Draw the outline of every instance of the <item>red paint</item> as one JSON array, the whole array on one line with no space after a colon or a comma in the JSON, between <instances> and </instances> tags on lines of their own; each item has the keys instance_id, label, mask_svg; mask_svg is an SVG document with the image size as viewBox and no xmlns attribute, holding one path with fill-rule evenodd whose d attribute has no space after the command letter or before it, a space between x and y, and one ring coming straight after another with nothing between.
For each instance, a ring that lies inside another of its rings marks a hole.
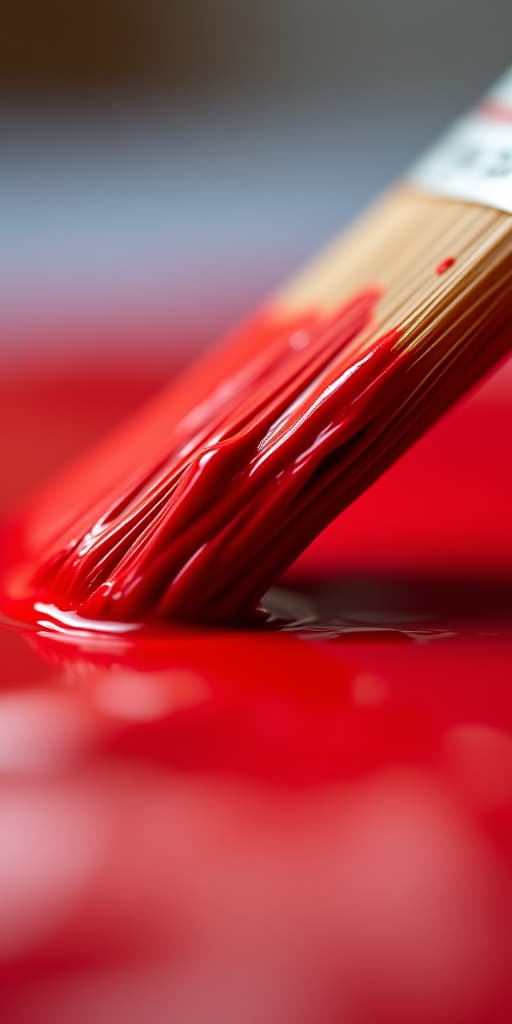
<instances>
[{"instance_id":1,"label":"red paint","mask_svg":"<svg viewBox=\"0 0 512 1024\"><path fill-rule=\"evenodd\" d=\"M82 620L130 623L179 619L214 622L243 621L252 616L264 592L338 513L350 504L500 353L490 339L463 362L464 351L458 351L457 374L439 363L438 353L428 346L420 354L400 348L398 328L370 343L379 290L363 291L333 315L308 314L291 321L270 310L250 321L225 344L186 373L115 434L42 493L16 522L10 543L13 566L2 605L12 617L33 619L44 613L71 624L76 613Z\"/></svg>"},{"instance_id":2,"label":"red paint","mask_svg":"<svg viewBox=\"0 0 512 1024\"><path fill-rule=\"evenodd\" d=\"M497 101L488 100L482 104L477 109L477 113L487 119L509 124L512 122L512 109L511 107Z\"/></svg>"},{"instance_id":3,"label":"red paint","mask_svg":"<svg viewBox=\"0 0 512 1024\"><path fill-rule=\"evenodd\" d=\"M456 261L454 257L447 257L441 261L436 268L436 272L438 275L442 275L454 265Z\"/></svg>"},{"instance_id":4,"label":"red paint","mask_svg":"<svg viewBox=\"0 0 512 1024\"><path fill-rule=\"evenodd\" d=\"M512 1019L510 962L512 907L512 721L510 596L512 476L506 472L512 419L510 366L469 400L459 405L337 521L301 562L306 605L317 609L326 585L340 587L304 633L172 628L121 637L53 631L41 624L23 634L0 627L0 848L0 1005L8 1024L87 1020L133 1021L241 1024L249 1013L254 1024L336 1024L348 1018L366 1024L494 1024ZM2 427L15 449L4 491L30 485L35 466L63 460L96 429L102 372L94 367L66 381L74 418L56 407L52 380L26 372L14 390L9 366L0 378ZM129 383L133 404L155 380L142 365ZM15 466L28 437L33 447L33 466ZM342 633L331 625L346 618L352 625ZM507 575L502 585L493 579L501 568ZM353 589L343 582L349 564Z\"/></svg>"},{"instance_id":5,"label":"red paint","mask_svg":"<svg viewBox=\"0 0 512 1024\"><path fill-rule=\"evenodd\" d=\"M225 347L202 362L101 449L56 485L29 511L21 529L30 561L18 586L30 602L49 603L91 619L138 620L152 618L232 618L251 611L270 581L304 546L319 528L301 513L323 485L322 468L332 450L359 432L379 405L388 368L396 361L391 351L397 335L390 335L363 352L360 341L369 327L379 292L371 290L355 298L333 317L309 316L285 322L268 313L254 320Z\"/></svg>"}]
</instances>

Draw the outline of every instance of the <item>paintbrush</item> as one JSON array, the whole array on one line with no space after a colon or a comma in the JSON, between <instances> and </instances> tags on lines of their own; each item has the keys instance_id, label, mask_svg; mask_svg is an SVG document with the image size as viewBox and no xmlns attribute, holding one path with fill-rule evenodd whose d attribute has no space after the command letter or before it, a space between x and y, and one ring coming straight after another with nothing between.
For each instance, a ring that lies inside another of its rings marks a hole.
<instances>
[{"instance_id":1,"label":"paintbrush","mask_svg":"<svg viewBox=\"0 0 512 1024\"><path fill-rule=\"evenodd\" d=\"M232 621L253 615L267 589L324 527L348 505L509 349L512 336L512 79L510 72L469 115L460 121L410 172L346 233L270 299L266 305L171 384L145 408L36 496L17 518L12 543L14 558L4 591L3 607L12 615L64 622L136 623L151 620Z\"/></svg>"}]
</instances>

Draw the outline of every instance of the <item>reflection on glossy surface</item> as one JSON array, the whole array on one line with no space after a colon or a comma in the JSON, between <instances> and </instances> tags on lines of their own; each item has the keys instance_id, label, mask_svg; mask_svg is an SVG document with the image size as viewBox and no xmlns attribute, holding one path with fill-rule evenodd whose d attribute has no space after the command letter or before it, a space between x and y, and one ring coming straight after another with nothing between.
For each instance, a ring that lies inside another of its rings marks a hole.
<instances>
[{"instance_id":1,"label":"reflection on glossy surface","mask_svg":"<svg viewBox=\"0 0 512 1024\"><path fill-rule=\"evenodd\" d=\"M30 634L0 633L10 644L11 681L0 697L0 768L2 775L0 875L2 994L12 1021L142 1021L151 998L151 1021L224 1022L419 1022L498 1021L512 1004L508 962L512 900L512 692L509 685L510 634L505 621L491 640L469 620L439 636L413 609L425 596L409 589L410 622L396 624L398 600L389 603L390 628L384 627L385 606L369 608L381 626L334 634L317 617L328 587L297 599L316 606L318 632L182 632L113 638L37 631ZM33 653L33 679L16 680L17 656L25 663L28 644ZM48 679L37 682L40 665L51 669Z\"/></svg>"},{"instance_id":2,"label":"reflection on glossy surface","mask_svg":"<svg viewBox=\"0 0 512 1024\"><path fill-rule=\"evenodd\" d=\"M504 566L509 543L499 505L491 539L483 508L483 532L453 507L455 483L436 559L426 577L424 549L415 548L420 570L405 573L413 553L414 521L407 519L393 574L341 571L346 557L353 567L358 551L332 542L329 580L301 570L302 584L272 596L274 615L288 618L288 627L234 632L178 630L171 634L82 635L41 626L28 634L0 625L0 999L7 1024L169 1024L504 1024L512 1018L512 766L511 605L508 581L493 558L501 534ZM386 481L362 509L360 554L364 563L372 539L364 525L365 512L380 493L381 525L393 517ZM472 546L477 555L472 573L461 579L457 566ZM469 489L462 460L454 459L462 503ZM436 547L436 524L418 531L430 552ZM447 425L443 442L432 437L436 458L454 442ZM503 462L495 465L494 498L503 493Z\"/></svg>"}]
</instances>

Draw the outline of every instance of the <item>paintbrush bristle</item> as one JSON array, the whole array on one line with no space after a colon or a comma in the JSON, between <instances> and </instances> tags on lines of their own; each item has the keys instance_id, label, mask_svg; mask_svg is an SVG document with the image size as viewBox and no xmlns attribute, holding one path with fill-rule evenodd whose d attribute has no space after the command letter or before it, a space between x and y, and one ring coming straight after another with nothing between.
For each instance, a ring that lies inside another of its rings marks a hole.
<instances>
[{"instance_id":1,"label":"paintbrush bristle","mask_svg":"<svg viewBox=\"0 0 512 1024\"><path fill-rule=\"evenodd\" d=\"M75 612L86 618L125 621L179 618L223 622L249 615L269 586L316 536L508 349L512 338L512 216L495 210L424 195L405 185L382 200L362 222L272 300L270 305L179 379L143 411L36 500L20 524L25 566L11 586L12 598Z\"/></svg>"},{"instance_id":2,"label":"paintbrush bristle","mask_svg":"<svg viewBox=\"0 0 512 1024\"><path fill-rule=\"evenodd\" d=\"M251 615L266 589L326 525L351 502L445 410L509 349L512 338L512 194L509 156L512 126L512 71L476 110L456 125L412 171L411 182L391 191L369 214L272 299L266 308L155 400L149 407L39 497L18 522L17 562L8 586L10 608L46 609L46 613L125 622L175 618L224 621Z\"/></svg>"}]
</instances>

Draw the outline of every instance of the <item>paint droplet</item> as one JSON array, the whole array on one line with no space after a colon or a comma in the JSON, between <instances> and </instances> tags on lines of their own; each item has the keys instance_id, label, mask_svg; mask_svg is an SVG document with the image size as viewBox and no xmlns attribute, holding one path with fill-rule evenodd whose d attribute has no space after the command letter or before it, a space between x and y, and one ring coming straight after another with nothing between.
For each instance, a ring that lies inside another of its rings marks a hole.
<instances>
[{"instance_id":1,"label":"paint droplet","mask_svg":"<svg viewBox=\"0 0 512 1024\"><path fill-rule=\"evenodd\" d=\"M456 261L454 257L447 257L440 262L436 269L436 273L439 275L442 275L454 265Z\"/></svg>"}]
</instances>

